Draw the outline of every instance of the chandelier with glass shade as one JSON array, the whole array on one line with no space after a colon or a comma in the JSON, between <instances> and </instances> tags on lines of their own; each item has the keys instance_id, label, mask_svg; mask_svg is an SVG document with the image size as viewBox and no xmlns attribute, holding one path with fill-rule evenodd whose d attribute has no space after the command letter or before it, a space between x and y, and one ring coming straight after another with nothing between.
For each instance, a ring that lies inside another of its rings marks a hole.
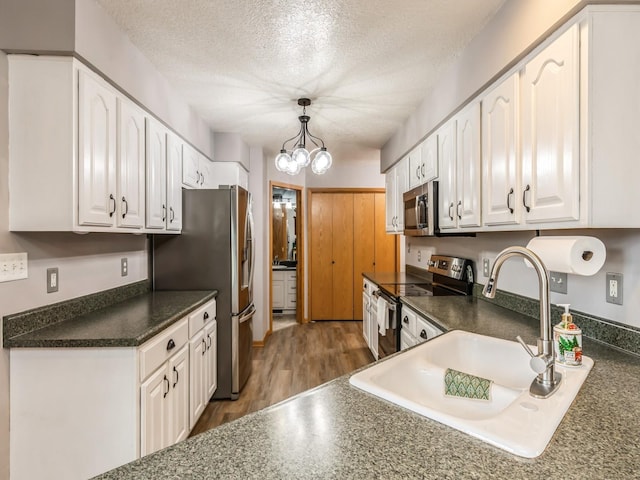
<instances>
[{"instance_id":1,"label":"chandelier with glass shade","mask_svg":"<svg viewBox=\"0 0 640 480\"><path fill-rule=\"evenodd\" d=\"M325 146L323 140L311 134L308 129L308 123L310 118L306 113L306 107L311 104L311 100L307 98L300 98L297 102L303 109L303 114L298 117L300 124L300 129L296 135L289 139L285 140L279 153L275 159L275 166L278 171L285 172L291 175L297 175L304 168L311 165L312 172L319 175L326 173L331 166L332 162L332 157ZM316 147L310 151L306 149L306 143L307 137ZM287 146L291 141L292 150L288 150Z\"/></svg>"}]
</instances>

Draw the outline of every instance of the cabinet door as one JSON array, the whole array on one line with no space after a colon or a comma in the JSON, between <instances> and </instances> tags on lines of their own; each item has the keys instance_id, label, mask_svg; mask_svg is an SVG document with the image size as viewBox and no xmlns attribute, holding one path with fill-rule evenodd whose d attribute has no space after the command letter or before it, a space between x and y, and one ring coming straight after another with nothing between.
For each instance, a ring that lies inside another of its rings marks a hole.
<instances>
[{"instance_id":1,"label":"cabinet door","mask_svg":"<svg viewBox=\"0 0 640 480\"><path fill-rule=\"evenodd\" d=\"M385 192L386 196L385 217L385 230L389 233L396 233L396 222L397 218L396 211L396 197L397 199L396 176L395 167L386 173L385 178Z\"/></svg>"},{"instance_id":2,"label":"cabinet door","mask_svg":"<svg viewBox=\"0 0 640 480\"><path fill-rule=\"evenodd\" d=\"M455 207L458 227L476 227L481 225L481 166L480 127L481 123L479 102L474 102L463 110L456 118L457 134L456 163L456 183L457 201Z\"/></svg>"},{"instance_id":3,"label":"cabinet door","mask_svg":"<svg viewBox=\"0 0 640 480\"><path fill-rule=\"evenodd\" d=\"M421 157L422 165L421 169L423 178L422 181L425 182L432 180L438 177L438 144L437 135L433 134L424 141L421 146Z\"/></svg>"},{"instance_id":4,"label":"cabinet door","mask_svg":"<svg viewBox=\"0 0 640 480\"><path fill-rule=\"evenodd\" d=\"M353 208L354 202L353 193L337 193L332 195L332 225L332 288L331 297L333 306L331 319L338 320L348 320L353 319L354 311L353 259L354 249Z\"/></svg>"},{"instance_id":5,"label":"cabinet door","mask_svg":"<svg viewBox=\"0 0 640 480\"><path fill-rule=\"evenodd\" d=\"M199 158L200 154L191 146L185 143L183 146L182 171L182 183L187 186L194 188L199 188L202 176L199 167Z\"/></svg>"},{"instance_id":6,"label":"cabinet door","mask_svg":"<svg viewBox=\"0 0 640 480\"><path fill-rule=\"evenodd\" d=\"M146 120L146 154L147 188L146 217L146 227L156 229L164 229L167 216L166 187L166 129L155 120L148 118Z\"/></svg>"},{"instance_id":7,"label":"cabinet door","mask_svg":"<svg viewBox=\"0 0 640 480\"><path fill-rule=\"evenodd\" d=\"M421 150L420 146L410 152L407 158L408 166L408 188L411 189L420 185L423 183L423 166L421 156Z\"/></svg>"},{"instance_id":8,"label":"cabinet door","mask_svg":"<svg viewBox=\"0 0 640 480\"><path fill-rule=\"evenodd\" d=\"M363 273L375 271L375 244L376 240L375 221L375 198L374 193L365 192L363 193L354 193L354 212L353 229L357 234L354 240L356 243L353 254L353 274L354 292L361 292ZM363 314L359 301L354 303L354 319L359 320L363 318Z\"/></svg>"},{"instance_id":9,"label":"cabinet door","mask_svg":"<svg viewBox=\"0 0 640 480\"><path fill-rule=\"evenodd\" d=\"M296 309L297 292L297 288L296 271L287 271L285 274L285 303L284 308L289 310Z\"/></svg>"},{"instance_id":10,"label":"cabinet door","mask_svg":"<svg viewBox=\"0 0 640 480\"><path fill-rule=\"evenodd\" d=\"M384 193L374 193L374 261L373 266L375 272L386 272L395 271L396 267L396 236L387 234L384 229L385 197ZM357 228L355 231L360 232Z\"/></svg>"},{"instance_id":11,"label":"cabinet door","mask_svg":"<svg viewBox=\"0 0 640 480\"><path fill-rule=\"evenodd\" d=\"M438 143L438 155L440 176L439 187L439 226L441 229L454 228L457 226L457 217L455 216L456 198L456 141L455 137L456 131L455 124L455 120L451 120L444 125L437 133Z\"/></svg>"},{"instance_id":12,"label":"cabinet door","mask_svg":"<svg viewBox=\"0 0 640 480\"><path fill-rule=\"evenodd\" d=\"M168 210L166 220L166 226L167 230L176 231L180 231L182 227L182 163L183 142L174 134L168 131L167 136L167 200L167 206Z\"/></svg>"},{"instance_id":13,"label":"cabinet door","mask_svg":"<svg viewBox=\"0 0 640 480\"><path fill-rule=\"evenodd\" d=\"M118 206L117 223L118 227L144 228L145 191L145 113L131 102L122 98L118 98L118 141L117 178L117 202Z\"/></svg>"},{"instance_id":14,"label":"cabinet door","mask_svg":"<svg viewBox=\"0 0 640 480\"><path fill-rule=\"evenodd\" d=\"M79 71L79 121L78 140L79 144L78 173L78 193L79 199L78 220L80 225L97 225L110 226L114 224L116 207L116 136L117 126L116 121L117 109L116 94L102 81L95 78L88 72Z\"/></svg>"},{"instance_id":15,"label":"cabinet door","mask_svg":"<svg viewBox=\"0 0 640 480\"><path fill-rule=\"evenodd\" d=\"M363 323L362 327L363 331L363 338L368 346L370 342L369 338L370 322L370 311L369 313L370 305L370 297L363 293L362 299L363 319Z\"/></svg>"},{"instance_id":16,"label":"cabinet door","mask_svg":"<svg viewBox=\"0 0 640 480\"><path fill-rule=\"evenodd\" d=\"M217 188L217 184L215 180L214 170L212 162L202 155L199 155L200 158L199 167L201 173L201 177L200 188L209 188L207 189ZM238 184L247 190L248 185L242 184L239 180Z\"/></svg>"},{"instance_id":17,"label":"cabinet door","mask_svg":"<svg viewBox=\"0 0 640 480\"><path fill-rule=\"evenodd\" d=\"M168 408L166 398L170 391L170 381L167 375L166 364L150 376L141 386L141 456L147 455L168 446L169 430L169 423Z\"/></svg>"},{"instance_id":18,"label":"cabinet door","mask_svg":"<svg viewBox=\"0 0 640 480\"><path fill-rule=\"evenodd\" d=\"M523 188L524 219L528 223L579 220L579 35L578 25L574 25L525 65L522 75L522 97L521 104Z\"/></svg>"},{"instance_id":19,"label":"cabinet door","mask_svg":"<svg viewBox=\"0 0 640 480\"><path fill-rule=\"evenodd\" d=\"M190 431L189 388L189 350L187 344L183 348L172 356L168 363L168 370L170 375L171 389L168 408L169 413L170 431L167 447L187 438Z\"/></svg>"},{"instance_id":20,"label":"cabinet door","mask_svg":"<svg viewBox=\"0 0 640 480\"><path fill-rule=\"evenodd\" d=\"M404 230L404 205L403 196L405 192L409 190L408 185L409 185L408 174L408 162L405 160L401 160L396 168L396 187L395 210L396 217L395 228L396 233L402 234Z\"/></svg>"},{"instance_id":21,"label":"cabinet door","mask_svg":"<svg viewBox=\"0 0 640 480\"><path fill-rule=\"evenodd\" d=\"M205 396L205 385L206 381L205 374L205 358L207 345L204 336L204 330L202 329L189 341L189 357L190 363L189 367L190 389L189 402L190 406L189 410L190 414L190 428L192 429L197 421L204 411L206 405Z\"/></svg>"},{"instance_id":22,"label":"cabinet door","mask_svg":"<svg viewBox=\"0 0 640 480\"><path fill-rule=\"evenodd\" d=\"M483 223L487 225L518 224L521 204L518 200L520 189L519 179L520 175L516 153L518 81L517 72L506 79L484 97L482 101L482 151L483 173L482 209Z\"/></svg>"},{"instance_id":23,"label":"cabinet door","mask_svg":"<svg viewBox=\"0 0 640 480\"><path fill-rule=\"evenodd\" d=\"M205 357L205 400L205 406L217 389L217 325L216 321L213 321L205 327L205 338L207 349Z\"/></svg>"},{"instance_id":24,"label":"cabinet door","mask_svg":"<svg viewBox=\"0 0 640 480\"><path fill-rule=\"evenodd\" d=\"M285 301L285 290L284 279L281 272L277 271L272 271L272 308L277 309L283 309Z\"/></svg>"},{"instance_id":25,"label":"cabinet door","mask_svg":"<svg viewBox=\"0 0 640 480\"><path fill-rule=\"evenodd\" d=\"M333 266L332 249L333 242L332 217L333 202L331 193L314 193L312 196L310 222L311 222L310 245L311 256L310 260L311 290L310 294L311 306L311 320L332 319Z\"/></svg>"}]
</instances>

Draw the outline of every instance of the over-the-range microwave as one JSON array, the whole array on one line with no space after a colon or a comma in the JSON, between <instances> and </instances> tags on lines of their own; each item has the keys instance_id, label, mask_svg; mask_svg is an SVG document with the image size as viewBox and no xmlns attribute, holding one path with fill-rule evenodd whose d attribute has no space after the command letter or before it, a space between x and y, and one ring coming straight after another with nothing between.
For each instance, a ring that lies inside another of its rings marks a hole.
<instances>
[{"instance_id":1,"label":"over-the-range microwave","mask_svg":"<svg viewBox=\"0 0 640 480\"><path fill-rule=\"evenodd\" d=\"M403 194L404 208L404 235L409 236L434 236L439 234L438 223L438 182L434 180L417 187Z\"/></svg>"}]
</instances>

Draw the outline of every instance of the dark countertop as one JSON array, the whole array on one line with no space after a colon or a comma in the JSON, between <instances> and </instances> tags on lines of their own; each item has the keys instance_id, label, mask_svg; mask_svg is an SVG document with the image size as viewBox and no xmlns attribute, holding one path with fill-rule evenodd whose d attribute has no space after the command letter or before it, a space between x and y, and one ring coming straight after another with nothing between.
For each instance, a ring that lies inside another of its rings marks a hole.
<instances>
[{"instance_id":1,"label":"dark countertop","mask_svg":"<svg viewBox=\"0 0 640 480\"><path fill-rule=\"evenodd\" d=\"M49 348L72 347L134 347L140 345L155 335L216 296L218 291L156 291L142 294L100 309L23 334L4 339L4 348Z\"/></svg>"},{"instance_id":2,"label":"dark countertop","mask_svg":"<svg viewBox=\"0 0 640 480\"><path fill-rule=\"evenodd\" d=\"M271 479L299 478L462 479L514 479L571 477L589 479L640 478L640 421L640 358L584 338L584 353L595 360L595 365L544 453L534 460L515 456L451 428L380 399L350 386L347 375L273 406L246 416L107 473L100 477L104 479L250 478ZM447 329L461 328L475 332L510 339L519 334L527 341L537 338L538 320L471 297L417 297L404 301Z\"/></svg>"}]
</instances>

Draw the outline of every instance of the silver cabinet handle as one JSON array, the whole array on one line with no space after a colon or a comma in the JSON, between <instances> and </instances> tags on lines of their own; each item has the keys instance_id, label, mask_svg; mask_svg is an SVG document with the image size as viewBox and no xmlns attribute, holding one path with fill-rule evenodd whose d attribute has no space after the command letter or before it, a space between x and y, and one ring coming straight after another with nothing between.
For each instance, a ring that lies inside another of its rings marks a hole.
<instances>
[{"instance_id":1,"label":"silver cabinet handle","mask_svg":"<svg viewBox=\"0 0 640 480\"><path fill-rule=\"evenodd\" d=\"M530 206L528 206L526 201L527 199L527 191L528 193L531 189L530 185L528 184L527 184L523 192L522 201L525 208L527 212L530 212Z\"/></svg>"},{"instance_id":2,"label":"silver cabinet handle","mask_svg":"<svg viewBox=\"0 0 640 480\"><path fill-rule=\"evenodd\" d=\"M162 206L163 213L162 216L162 221L164 222L166 219L166 206L164 203Z\"/></svg>"},{"instance_id":3,"label":"silver cabinet handle","mask_svg":"<svg viewBox=\"0 0 640 480\"><path fill-rule=\"evenodd\" d=\"M461 210L462 205L462 201L460 200L457 205L456 210L457 215L460 220L462 219L462 216L460 212Z\"/></svg>"},{"instance_id":4,"label":"silver cabinet handle","mask_svg":"<svg viewBox=\"0 0 640 480\"><path fill-rule=\"evenodd\" d=\"M421 167L421 174L424 179L425 176L425 164L423 163Z\"/></svg>"},{"instance_id":5,"label":"silver cabinet handle","mask_svg":"<svg viewBox=\"0 0 640 480\"><path fill-rule=\"evenodd\" d=\"M203 342L203 346L202 355L204 356L207 350L207 344L205 340L204 339L203 337L202 344Z\"/></svg>"},{"instance_id":6,"label":"silver cabinet handle","mask_svg":"<svg viewBox=\"0 0 640 480\"><path fill-rule=\"evenodd\" d=\"M126 200L125 196L122 196L122 202L123 202L125 207L125 211L122 214L122 218L125 218L128 213L128 203Z\"/></svg>"},{"instance_id":7,"label":"silver cabinet handle","mask_svg":"<svg viewBox=\"0 0 640 480\"><path fill-rule=\"evenodd\" d=\"M163 381L165 382L166 386L166 391L164 391L163 396L165 399L170 390L170 382L166 375L164 375L164 377Z\"/></svg>"},{"instance_id":8,"label":"silver cabinet handle","mask_svg":"<svg viewBox=\"0 0 640 480\"><path fill-rule=\"evenodd\" d=\"M174 390L179 381L179 373L175 365L173 368L173 370L175 379L173 385Z\"/></svg>"},{"instance_id":9,"label":"silver cabinet handle","mask_svg":"<svg viewBox=\"0 0 640 480\"><path fill-rule=\"evenodd\" d=\"M419 165L416 169L416 178L419 179L421 178L420 171L420 167Z\"/></svg>"},{"instance_id":10,"label":"silver cabinet handle","mask_svg":"<svg viewBox=\"0 0 640 480\"><path fill-rule=\"evenodd\" d=\"M171 224L175 219L175 213L173 207L170 207L169 209L170 211L170 213L169 220Z\"/></svg>"},{"instance_id":11,"label":"silver cabinet handle","mask_svg":"<svg viewBox=\"0 0 640 480\"><path fill-rule=\"evenodd\" d=\"M196 179L196 184L200 184L201 174L199 171L196 171L197 181Z\"/></svg>"},{"instance_id":12,"label":"silver cabinet handle","mask_svg":"<svg viewBox=\"0 0 640 480\"><path fill-rule=\"evenodd\" d=\"M110 202L113 202L113 207L111 211L110 209L109 216L110 217L112 217L116 210L116 202L114 197L113 194L110 194L109 199Z\"/></svg>"},{"instance_id":13,"label":"silver cabinet handle","mask_svg":"<svg viewBox=\"0 0 640 480\"><path fill-rule=\"evenodd\" d=\"M454 217L452 211L455 203L451 202L449 208L448 215L451 221L452 219L453 221Z\"/></svg>"},{"instance_id":14,"label":"silver cabinet handle","mask_svg":"<svg viewBox=\"0 0 640 480\"><path fill-rule=\"evenodd\" d=\"M515 213L514 212L513 206L512 208L510 204L511 198L511 197L514 193L514 189L512 187L507 195L507 207L511 214Z\"/></svg>"},{"instance_id":15,"label":"silver cabinet handle","mask_svg":"<svg viewBox=\"0 0 640 480\"><path fill-rule=\"evenodd\" d=\"M204 175L201 173L199 174L201 179L200 181L200 185L204 185Z\"/></svg>"}]
</instances>

